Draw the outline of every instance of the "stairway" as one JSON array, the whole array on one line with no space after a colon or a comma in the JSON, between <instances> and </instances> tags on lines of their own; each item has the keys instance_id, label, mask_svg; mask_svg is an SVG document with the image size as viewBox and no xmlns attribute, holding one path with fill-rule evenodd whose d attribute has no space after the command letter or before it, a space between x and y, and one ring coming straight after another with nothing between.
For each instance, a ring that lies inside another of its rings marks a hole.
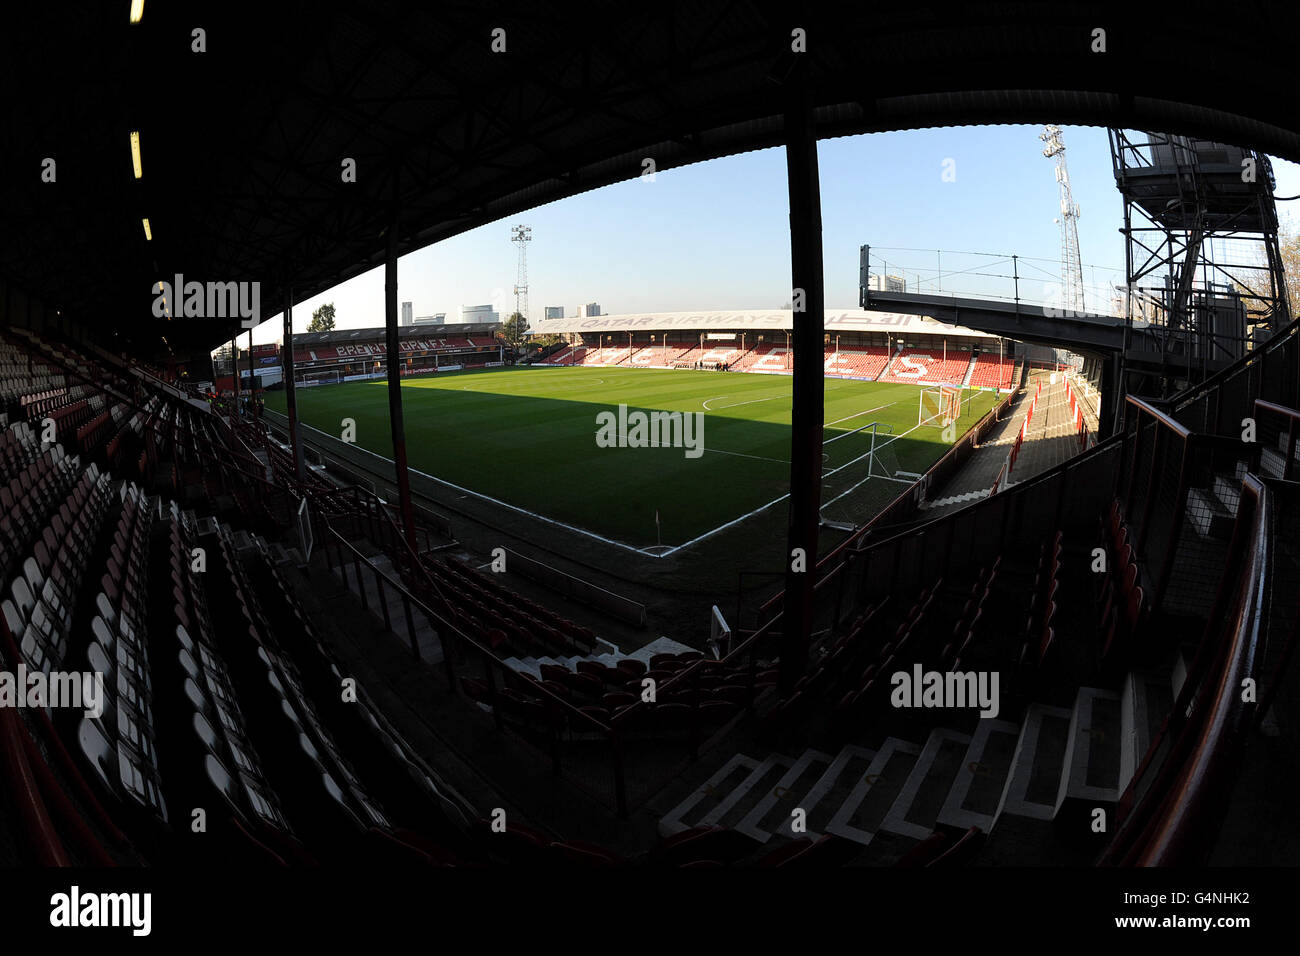
<instances>
[{"instance_id":1,"label":"stairway","mask_svg":"<svg viewBox=\"0 0 1300 956\"><path fill-rule=\"evenodd\" d=\"M833 755L812 747L795 756L775 752L762 758L736 753L660 820L659 830L666 837L700 825L732 827L771 849L790 839L833 835L863 846L854 864L887 865L938 829L957 836L974 826L990 836L981 861L1029 865L1090 862L1114 828L1115 809L1174 700L1187 668L1182 650L1172 669L1128 673L1120 693L1093 687L1079 687L1071 708L1030 703L1020 720L978 719L966 730L935 726L921 744L888 735L875 751L850 743ZM1104 811L1105 830L1097 832L1097 810Z\"/></svg>"},{"instance_id":2,"label":"stairway","mask_svg":"<svg viewBox=\"0 0 1300 956\"><path fill-rule=\"evenodd\" d=\"M390 635L408 645L410 640L407 630L403 599L397 590L385 583L383 587L382 603L379 589L372 574L363 567L360 584L354 567L345 562L341 569L333 569L334 576L341 579L351 591L359 596L364 593L370 613L380 621L384 620L384 606L387 606ZM416 641L422 660L427 663L435 664L443 662L442 646L435 631L422 612L413 609L412 620ZM387 556L381 553L370 557L371 563L392 581L399 581L400 577Z\"/></svg>"}]
</instances>

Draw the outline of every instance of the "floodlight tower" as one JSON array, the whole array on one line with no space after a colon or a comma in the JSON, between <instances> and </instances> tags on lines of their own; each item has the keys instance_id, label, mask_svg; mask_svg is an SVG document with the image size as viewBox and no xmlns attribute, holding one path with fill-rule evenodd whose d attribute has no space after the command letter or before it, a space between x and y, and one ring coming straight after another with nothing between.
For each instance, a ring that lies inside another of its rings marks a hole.
<instances>
[{"instance_id":1,"label":"floodlight tower","mask_svg":"<svg viewBox=\"0 0 1300 956\"><path fill-rule=\"evenodd\" d=\"M528 299L527 268L526 261L526 243L531 241L531 226L520 224L512 227L511 241L517 245L518 251L518 262L517 281L514 288L516 299L516 311L527 323Z\"/></svg>"},{"instance_id":2,"label":"floodlight tower","mask_svg":"<svg viewBox=\"0 0 1300 956\"><path fill-rule=\"evenodd\" d=\"M1055 160L1055 174L1059 185L1060 199L1060 217L1056 221L1060 224L1062 249L1061 258L1064 299L1063 308L1078 314L1084 312L1084 291L1077 228L1077 220L1080 214L1079 206L1073 201L1066 163L1066 148L1063 142L1061 128L1048 124L1038 138L1045 143L1042 156Z\"/></svg>"}]
</instances>

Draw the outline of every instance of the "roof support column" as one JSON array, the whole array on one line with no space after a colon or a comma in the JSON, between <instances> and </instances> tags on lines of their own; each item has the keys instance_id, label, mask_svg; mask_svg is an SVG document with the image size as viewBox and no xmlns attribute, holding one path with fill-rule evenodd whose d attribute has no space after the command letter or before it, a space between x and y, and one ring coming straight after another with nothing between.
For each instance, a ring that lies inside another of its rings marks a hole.
<instances>
[{"instance_id":1,"label":"roof support column","mask_svg":"<svg viewBox=\"0 0 1300 956\"><path fill-rule=\"evenodd\" d=\"M286 395L286 409L288 420L291 450L294 463L294 472L295 482L301 489L302 479L302 450L298 432L298 420L294 371L294 354L292 324L293 290L291 285L287 285L285 305L283 312L283 338L282 353L283 373Z\"/></svg>"},{"instance_id":2,"label":"roof support column","mask_svg":"<svg viewBox=\"0 0 1300 956\"><path fill-rule=\"evenodd\" d=\"M254 405L255 386L254 381L253 343L252 328L250 328L248 334L248 367L250 376L248 409L250 419L254 417L256 413Z\"/></svg>"},{"instance_id":3,"label":"roof support column","mask_svg":"<svg viewBox=\"0 0 1300 956\"><path fill-rule=\"evenodd\" d=\"M413 552L417 552L404 430L403 408L401 390L400 346L398 319L398 204L395 178L393 210L388 229L385 265L385 310L387 377L390 425L401 520L404 535Z\"/></svg>"},{"instance_id":4,"label":"roof support column","mask_svg":"<svg viewBox=\"0 0 1300 956\"><path fill-rule=\"evenodd\" d=\"M793 359L790 488L780 681L783 692L788 692L805 670L813 622L820 511L824 409L823 360L824 310L823 258L817 143L801 65L795 67L790 77L784 121L790 215L793 300L792 337Z\"/></svg>"},{"instance_id":5,"label":"roof support column","mask_svg":"<svg viewBox=\"0 0 1300 956\"><path fill-rule=\"evenodd\" d=\"M237 334L231 339L231 367L233 384L234 406L237 412L239 402L240 384L240 379L237 358L237 342L238 338Z\"/></svg>"}]
</instances>

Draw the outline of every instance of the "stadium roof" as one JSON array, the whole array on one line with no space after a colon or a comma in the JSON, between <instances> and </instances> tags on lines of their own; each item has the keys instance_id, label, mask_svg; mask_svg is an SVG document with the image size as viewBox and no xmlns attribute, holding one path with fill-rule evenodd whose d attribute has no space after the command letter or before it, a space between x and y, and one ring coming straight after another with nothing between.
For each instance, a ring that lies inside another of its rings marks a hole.
<instances>
[{"instance_id":1,"label":"stadium roof","mask_svg":"<svg viewBox=\"0 0 1300 956\"><path fill-rule=\"evenodd\" d=\"M126 4L86 4L71 14L60 4L24 4L8 14L0 42L5 148L0 151L0 275L10 287L144 355L157 353L163 335L175 351L207 351L239 330L238 319L158 319L152 313L154 282L178 274L203 281L260 281L263 314L275 314L290 282L299 301L377 266L384 258L393 208L401 209L395 248L403 254L522 210L641 174L647 157L662 169L782 143L785 79L796 62L805 68L817 132L824 136L939 125L1024 122L1089 123L1188 133L1300 160L1300 87L1294 80L1290 2L1257 2L1240 11L1210 0L1175 0L1106 6L1073 1L833 6L790 13L761 2L706 0L661 4L476 4L309 0L257 5L195 0L182 4L147 3L142 23L129 25ZM127 135L140 131L143 177L134 179ZM790 52L794 29L805 31L807 53ZM43 181L47 157L57 162L56 182ZM355 160L356 182L344 182L341 169Z\"/></svg>"},{"instance_id":2,"label":"stadium roof","mask_svg":"<svg viewBox=\"0 0 1300 956\"><path fill-rule=\"evenodd\" d=\"M467 323L435 324L429 323L398 327L399 339L436 339L451 336L490 335L500 328L500 323ZM359 341L383 340L386 333L384 326L309 333L294 333L293 340L295 346L323 345Z\"/></svg>"},{"instance_id":3,"label":"stadium roof","mask_svg":"<svg viewBox=\"0 0 1300 956\"><path fill-rule=\"evenodd\" d=\"M543 320L530 324L530 334L539 335L545 334L622 332L685 331L792 330L794 314L792 310L642 313L588 317L572 317ZM876 332L897 335L904 332L996 339L995 335L955 325L946 324L925 316L858 310L828 310L824 314L825 332Z\"/></svg>"}]
</instances>

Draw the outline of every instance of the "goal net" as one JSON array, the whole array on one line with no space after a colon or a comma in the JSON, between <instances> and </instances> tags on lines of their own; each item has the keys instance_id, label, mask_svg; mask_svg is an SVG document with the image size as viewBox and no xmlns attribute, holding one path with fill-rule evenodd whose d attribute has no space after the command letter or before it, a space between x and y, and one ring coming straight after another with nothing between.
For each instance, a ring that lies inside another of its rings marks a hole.
<instances>
[{"instance_id":1,"label":"goal net","mask_svg":"<svg viewBox=\"0 0 1300 956\"><path fill-rule=\"evenodd\" d=\"M300 373L297 379L297 384L302 387L307 387L337 383L342 381L342 373L339 368L320 370L313 370Z\"/></svg>"},{"instance_id":2,"label":"goal net","mask_svg":"<svg viewBox=\"0 0 1300 956\"><path fill-rule=\"evenodd\" d=\"M925 387L920 391L918 418L918 426L944 427L960 418L969 409L974 390L950 386Z\"/></svg>"}]
</instances>

